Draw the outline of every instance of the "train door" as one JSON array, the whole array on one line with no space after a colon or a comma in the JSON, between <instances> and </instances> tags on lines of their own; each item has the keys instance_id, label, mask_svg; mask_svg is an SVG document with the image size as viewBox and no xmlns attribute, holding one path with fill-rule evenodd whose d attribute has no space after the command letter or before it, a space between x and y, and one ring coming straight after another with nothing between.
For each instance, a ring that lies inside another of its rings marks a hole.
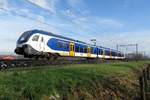
<instances>
[{"instance_id":1,"label":"train door","mask_svg":"<svg viewBox=\"0 0 150 100\"><path fill-rule=\"evenodd\" d=\"M87 53L88 51L87 56L89 59L91 56L91 52L90 54L91 50L90 52L90 47L88 47Z\"/></svg>"},{"instance_id":2,"label":"train door","mask_svg":"<svg viewBox=\"0 0 150 100\"><path fill-rule=\"evenodd\" d=\"M104 60L105 56L105 49L103 49L103 57L102 57Z\"/></svg>"},{"instance_id":3,"label":"train door","mask_svg":"<svg viewBox=\"0 0 150 100\"><path fill-rule=\"evenodd\" d=\"M112 51L110 49L110 59L112 59Z\"/></svg>"},{"instance_id":4,"label":"train door","mask_svg":"<svg viewBox=\"0 0 150 100\"><path fill-rule=\"evenodd\" d=\"M74 43L71 42L70 45L70 54L69 52L70 56L75 56L75 47Z\"/></svg>"}]
</instances>

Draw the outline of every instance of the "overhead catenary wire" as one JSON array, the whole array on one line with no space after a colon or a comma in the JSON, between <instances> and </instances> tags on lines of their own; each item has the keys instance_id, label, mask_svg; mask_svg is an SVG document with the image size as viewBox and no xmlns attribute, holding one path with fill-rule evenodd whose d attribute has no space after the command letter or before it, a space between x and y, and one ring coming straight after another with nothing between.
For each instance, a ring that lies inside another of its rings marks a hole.
<instances>
[{"instance_id":1,"label":"overhead catenary wire","mask_svg":"<svg viewBox=\"0 0 150 100\"><path fill-rule=\"evenodd\" d=\"M72 23L76 25L77 25L77 27L84 29L83 26L82 26L78 24L73 22L74 21L66 20L67 21ZM74 9L74 11L78 13L78 15L84 16L83 15L80 11L82 10L78 11L80 10ZM32 5L37 6L35 3L31 2L28 0L26 1L29 1ZM62 16L62 18L66 19L67 18ZM38 6L39 7L43 9L42 7ZM94 33L97 33L95 30ZM88 37L90 39L92 37ZM84 36L87 37L86 35ZM89 28L88 30L90 30ZM47 9L47 11L48 11L48 10ZM60 17L60 16L59 15L59 17ZM91 22L91 24L92 24L92 23ZM92 31L93 31L93 30L92 29Z\"/></svg>"},{"instance_id":2,"label":"overhead catenary wire","mask_svg":"<svg viewBox=\"0 0 150 100\"><path fill-rule=\"evenodd\" d=\"M19 14L15 12L9 11L8 10L1 7L0 8L3 11L11 14L11 15L18 16L23 18L28 19L33 21L35 21L41 24L43 24L51 27L55 27L55 28L61 29L61 30L70 31L71 33L68 34L73 34L74 35L74 34L77 34L77 35L82 37L90 38L84 35L73 32L71 30L66 30L66 29L42 21L29 16L23 15L22 14ZM13 14L12 14L13 13ZM15 15L14 14L15 14Z\"/></svg>"},{"instance_id":3,"label":"overhead catenary wire","mask_svg":"<svg viewBox=\"0 0 150 100\"><path fill-rule=\"evenodd\" d=\"M67 20L69 19L65 20L66 21L71 23L75 25L76 25L76 27L80 28L78 29L89 30L93 32L96 33L98 32L90 29L86 29L81 25L76 23L71 20ZM76 9L73 10L79 14L77 15L83 16L83 14L81 12L81 8L80 11ZM83 35L76 33L77 35L82 36L89 39L90 41L91 37L91 36L84 35L82 34ZM31 2L28 0L32 5L37 6L35 3ZM61 16L61 18L67 19L66 18L66 17ZM40 8L42 8L41 6ZM59 15L58 17L60 17ZM91 22L90 24L92 24ZM39 7L39 6L38 5L38 7ZM48 10L47 9L47 11L48 11ZM73 26L73 25L72 24L72 26Z\"/></svg>"},{"instance_id":4,"label":"overhead catenary wire","mask_svg":"<svg viewBox=\"0 0 150 100\"><path fill-rule=\"evenodd\" d=\"M4 11L5 12L9 13L14 16L18 16L23 18L31 20L39 23L42 24L52 27L58 28L66 31L68 31L72 32L69 34L73 34L74 35L73 33L75 32L70 31L71 30L66 30L63 28L56 26L50 24L37 19L30 16L22 15L24 14L19 14L15 12L10 11L1 7L0 6L0 10ZM85 38L90 40L92 38L86 35L76 33L75 34L77 34L77 35ZM74 24L83 29L83 27L82 26L75 23L73 23L73 22L68 20L68 21ZM97 42L100 42L100 41L97 40ZM96 33L95 31L94 33ZM97 43L99 44L101 43ZM88 42L88 41L87 40L87 42ZM89 42L90 42L90 41L89 40Z\"/></svg>"}]
</instances>

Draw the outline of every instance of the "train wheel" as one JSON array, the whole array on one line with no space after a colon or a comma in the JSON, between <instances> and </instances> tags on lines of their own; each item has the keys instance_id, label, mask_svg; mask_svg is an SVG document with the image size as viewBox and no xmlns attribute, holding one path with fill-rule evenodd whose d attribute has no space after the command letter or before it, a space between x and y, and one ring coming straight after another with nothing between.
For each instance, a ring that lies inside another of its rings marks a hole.
<instances>
[{"instance_id":1,"label":"train wheel","mask_svg":"<svg viewBox=\"0 0 150 100\"><path fill-rule=\"evenodd\" d=\"M26 54L24 54L24 58L28 58L28 55Z\"/></svg>"},{"instance_id":2,"label":"train wheel","mask_svg":"<svg viewBox=\"0 0 150 100\"><path fill-rule=\"evenodd\" d=\"M39 57L37 56L34 58L37 60L39 60Z\"/></svg>"},{"instance_id":3,"label":"train wheel","mask_svg":"<svg viewBox=\"0 0 150 100\"><path fill-rule=\"evenodd\" d=\"M53 58L54 60L58 60L56 59L59 57L55 56Z\"/></svg>"},{"instance_id":4,"label":"train wheel","mask_svg":"<svg viewBox=\"0 0 150 100\"><path fill-rule=\"evenodd\" d=\"M58 58L54 55L51 55L49 58L50 60L54 61Z\"/></svg>"},{"instance_id":5,"label":"train wheel","mask_svg":"<svg viewBox=\"0 0 150 100\"><path fill-rule=\"evenodd\" d=\"M46 57L46 60L50 60L50 57Z\"/></svg>"}]
</instances>

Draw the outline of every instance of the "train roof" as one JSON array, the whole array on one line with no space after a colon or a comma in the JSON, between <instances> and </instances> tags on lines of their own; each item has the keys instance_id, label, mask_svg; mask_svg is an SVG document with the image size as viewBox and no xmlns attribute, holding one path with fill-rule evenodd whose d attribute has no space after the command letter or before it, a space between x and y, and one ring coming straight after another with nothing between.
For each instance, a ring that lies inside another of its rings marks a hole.
<instances>
[{"instance_id":1,"label":"train roof","mask_svg":"<svg viewBox=\"0 0 150 100\"><path fill-rule=\"evenodd\" d=\"M23 33L28 33L30 36L36 33L40 33L46 35L48 35L60 38L73 41L84 44L89 45L93 47L95 47L95 46L81 41L70 38L62 36L63 35L58 35L53 33L41 30L33 29L35 30L30 30ZM108 48L100 46L96 46L96 47L101 48L108 50L111 50L117 52L121 52L119 51Z\"/></svg>"},{"instance_id":2,"label":"train roof","mask_svg":"<svg viewBox=\"0 0 150 100\"><path fill-rule=\"evenodd\" d=\"M110 50L114 52L123 53L123 52L113 49L101 46L96 46L99 48L105 49L106 50Z\"/></svg>"},{"instance_id":3,"label":"train roof","mask_svg":"<svg viewBox=\"0 0 150 100\"><path fill-rule=\"evenodd\" d=\"M87 44L87 43L77 40L71 38L65 37L61 35L59 35L49 32L41 30L40 30L34 29L36 30L25 31L31 35L36 34L34 33L39 33L52 36L60 38L69 40L81 43L86 44Z\"/></svg>"}]
</instances>

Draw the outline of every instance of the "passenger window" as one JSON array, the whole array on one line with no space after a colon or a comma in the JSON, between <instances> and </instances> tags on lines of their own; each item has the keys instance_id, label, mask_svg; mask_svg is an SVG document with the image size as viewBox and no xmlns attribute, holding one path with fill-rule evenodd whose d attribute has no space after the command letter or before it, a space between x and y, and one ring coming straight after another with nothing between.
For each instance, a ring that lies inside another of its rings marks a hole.
<instances>
[{"instance_id":1,"label":"passenger window","mask_svg":"<svg viewBox=\"0 0 150 100\"><path fill-rule=\"evenodd\" d=\"M106 51L107 53L105 54L109 56L110 55L110 51Z\"/></svg>"},{"instance_id":2,"label":"passenger window","mask_svg":"<svg viewBox=\"0 0 150 100\"><path fill-rule=\"evenodd\" d=\"M75 51L78 52L79 52L79 47L77 45Z\"/></svg>"},{"instance_id":3,"label":"passenger window","mask_svg":"<svg viewBox=\"0 0 150 100\"><path fill-rule=\"evenodd\" d=\"M87 47L84 48L84 53L87 53Z\"/></svg>"},{"instance_id":4,"label":"passenger window","mask_svg":"<svg viewBox=\"0 0 150 100\"><path fill-rule=\"evenodd\" d=\"M104 50L100 49L99 52L100 56L101 55L104 53L102 51Z\"/></svg>"},{"instance_id":5,"label":"passenger window","mask_svg":"<svg viewBox=\"0 0 150 100\"><path fill-rule=\"evenodd\" d=\"M36 35L32 38L32 41L38 41L39 37L40 36Z\"/></svg>"},{"instance_id":6,"label":"passenger window","mask_svg":"<svg viewBox=\"0 0 150 100\"><path fill-rule=\"evenodd\" d=\"M94 48L94 54L97 54L97 50L98 49Z\"/></svg>"},{"instance_id":7,"label":"passenger window","mask_svg":"<svg viewBox=\"0 0 150 100\"><path fill-rule=\"evenodd\" d=\"M83 53L83 49L84 48L80 47L80 52Z\"/></svg>"},{"instance_id":8,"label":"passenger window","mask_svg":"<svg viewBox=\"0 0 150 100\"><path fill-rule=\"evenodd\" d=\"M60 42L58 42L57 45L58 48L62 48L63 46L64 45Z\"/></svg>"},{"instance_id":9,"label":"passenger window","mask_svg":"<svg viewBox=\"0 0 150 100\"><path fill-rule=\"evenodd\" d=\"M68 47L66 43L63 43L63 47L66 51L68 48Z\"/></svg>"},{"instance_id":10,"label":"passenger window","mask_svg":"<svg viewBox=\"0 0 150 100\"><path fill-rule=\"evenodd\" d=\"M66 44L66 48L68 51L69 47L69 44Z\"/></svg>"}]
</instances>

